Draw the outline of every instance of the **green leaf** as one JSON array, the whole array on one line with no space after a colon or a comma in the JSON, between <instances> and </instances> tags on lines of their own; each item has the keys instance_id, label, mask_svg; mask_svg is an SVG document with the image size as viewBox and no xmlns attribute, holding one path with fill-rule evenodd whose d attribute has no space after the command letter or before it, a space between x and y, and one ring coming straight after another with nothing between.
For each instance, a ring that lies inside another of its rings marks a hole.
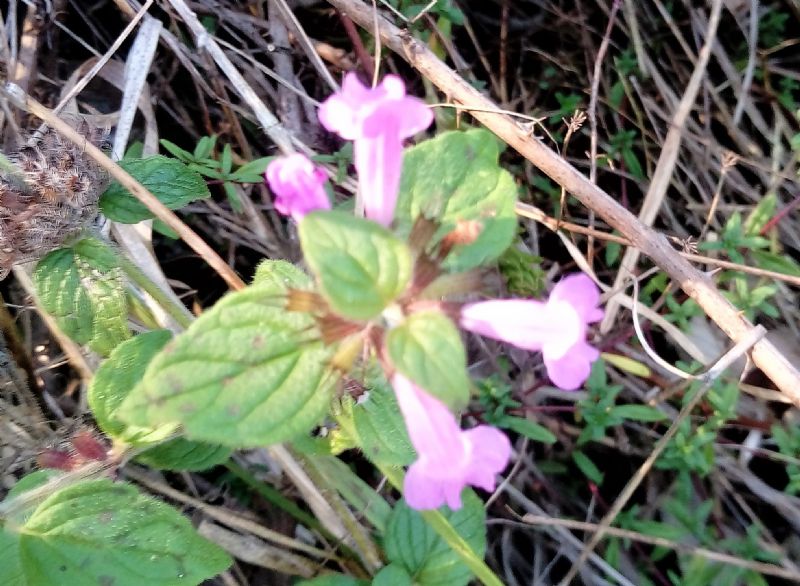
<instances>
[{"instance_id":1,"label":"green leaf","mask_svg":"<svg viewBox=\"0 0 800 586\"><path fill-rule=\"evenodd\" d=\"M39 261L33 275L34 284L44 309L55 318L62 331L78 343L85 344L92 338L93 331L94 311L93 304L86 289L81 285L81 276L75 262L73 250L68 248L61 248L53 251Z\"/></svg>"},{"instance_id":2,"label":"green leaf","mask_svg":"<svg viewBox=\"0 0 800 586\"><path fill-rule=\"evenodd\" d=\"M751 253L757 266L763 269L778 272L787 275L796 276L800 276L800 265L788 255L758 250L753 250Z\"/></svg>"},{"instance_id":3,"label":"green leaf","mask_svg":"<svg viewBox=\"0 0 800 586\"><path fill-rule=\"evenodd\" d=\"M186 163L190 162L194 160L193 154L179 147L175 144L165 139L160 139L160 143L162 147L175 157ZM126 152L126 158L134 158L127 156ZM135 158L142 158L140 156Z\"/></svg>"},{"instance_id":4,"label":"green leaf","mask_svg":"<svg viewBox=\"0 0 800 586\"><path fill-rule=\"evenodd\" d=\"M119 345L101 365L97 371L88 389L87 397L89 406L99 428L107 435L115 439L134 445L146 444L162 440L170 436L174 431L174 426L162 426L158 428L129 426L116 417L116 413L120 406L141 379L149 362L172 338L171 331L161 330L141 334Z\"/></svg>"},{"instance_id":5,"label":"green leaf","mask_svg":"<svg viewBox=\"0 0 800 586\"><path fill-rule=\"evenodd\" d=\"M189 169L185 164L178 160L160 155L155 155L147 158L120 161L120 165L171 210L178 209L195 200L208 197L210 193L202 176L198 173ZM100 198L100 210L111 220L123 223L132 224L154 217L150 210L115 180Z\"/></svg>"},{"instance_id":6,"label":"green leaf","mask_svg":"<svg viewBox=\"0 0 800 586\"><path fill-rule=\"evenodd\" d=\"M236 447L260 446L282 442L309 431L327 411L337 378L327 364L335 348L323 346L314 330L313 318L304 313L286 311L283 306L284 288L269 283L251 286L228 295L197 319L190 327L171 342L150 362L141 381L119 409L118 416L127 424L143 426L179 424L188 439Z\"/></svg>"},{"instance_id":7,"label":"green leaf","mask_svg":"<svg viewBox=\"0 0 800 586\"><path fill-rule=\"evenodd\" d=\"M411 576L414 582L422 586L463 586L469 583L472 573L453 550L424 520L418 512L408 507L404 500L396 505L390 518L385 538L385 552L390 562L402 565ZM470 489L462 493L463 507L455 512L443 508L443 514L479 557L483 558L486 549L485 514L481 501Z\"/></svg>"},{"instance_id":8,"label":"green leaf","mask_svg":"<svg viewBox=\"0 0 800 586\"><path fill-rule=\"evenodd\" d=\"M193 155L195 160L200 160L209 158L212 154L217 140L217 135L205 136L200 139L194 150Z\"/></svg>"},{"instance_id":9,"label":"green leaf","mask_svg":"<svg viewBox=\"0 0 800 586\"><path fill-rule=\"evenodd\" d=\"M154 231L164 236L173 240L179 239L179 234L169 226L160 219L157 218L153 220L152 227Z\"/></svg>"},{"instance_id":10,"label":"green leaf","mask_svg":"<svg viewBox=\"0 0 800 586\"><path fill-rule=\"evenodd\" d=\"M668 417L657 409L646 405L630 404L616 406L613 408L614 414L620 417L627 419L646 422L653 422L662 421Z\"/></svg>"},{"instance_id":11,"label":"green leaf","mask_svg":"<svg viewBox=\"0 0 800 586\"><path fill-rule=\"evenodd\" d=\"M61 471L50 469L42 469L30 473L21 478L8 492L4 500L9 500L17 497L26 492L34 489L46 483L54 477L63 474Z\"/></svg>"},{"instance_id":12,"label":"green leaf","mask_svg":"<svg viewBox=\"0 0 800 586\"><path fill-rule=\"evenodd\" d=\"M294 264L283 260L264 259L257 267L253 280L253 285L259 285L264 283L268 283L285 288L291 288L306 289L311 287L313 283L311 278Z\"/></svg>"},{"instance_id":13,"label":"green leaf","mask_svg":"<svg viewBox=\"0 0 800 586\"><path fill-rule=\"evenodd\" d=\"M458 247L447 258L445 266L452 270L465 270L494 261L510 246L515 235L517 220L514 211L517 189L512 176L498 165L500 148L497 139L490 133L482 129L473 129L465 132L459 131L446 132L405 150L403 172L394 222L403 234L408 234L417 217L423 215L436 218L442 225L435 239L439 239L455 228L458 221L478 221L483 229L476 241L469 245Z\"/></svg>"},{"instance_id":14,"label":"green leaf","mask_svg":"<svg viewBox=\"0 0 800 586\"><path fill-rule=\"evenodd\" d=\"M586 455L579 451L572 452L572 459L581 471L586 477L597 485L601 485L605 476L590 459Z\"/></svg>"},{"instance_id":15,"label":"green leaf","mask_svg":"<svg viewBox=\"0 0 800 586\"><path fill-rule=\"evenodd\" d=\"M747 236L758 236L762 229L774 215L777 207L777 197L775 192L771 192L763 197L747 217L744 222L744 234Z\"/></svg>"},{"instance_id":16,"label":"green leaf","mask_svg":"<svg viewBox=\"0 0 800 586\"><path fill-rule=\"evenodd\" d=\"M390 330L386 337L386 346L392 362L398 371L429 393L454 407L463 407L469 399L469 380L466 368L466 353L458 330L449 318L437 311L424 311L413 314L396 327Z\"/></svg>"},{"instance_id":17,"label":"green leaf","mask_svg":"<svg viewBox=\"0 0 800 586\"><path fill-rule=\"evenodd\" d=\"M0 577L4 586L28 586L21 560L19 552L19 536L6 530L4 527L0 527Z\"/></svg>"},{"instance_id":18,"label":"green leaf","mask_svg":"<svg viewBox=\"0 0 800 586\"><path fill-rule=\"evenodd\" d=\"M82 482L57 491L40 504L19 530L19 554L27 585L68 584L72 586L95 586L99 584L121 586L197 584L225 570L231 563L229 556L217 546L198 536L190 522L176 510L153 498L141 494L132 486L103 479Z\"/></svg>"},{"instance_id":19,"label":"green leaf","mask_svg":"<svg viewBox=\"0 0 800 586\"><path fill-rule=\"evenodd\" d=\"M391 563L379 571L374 577L372 582L372 586L412 586L412 582L411 577L402 565L395 563Z\"/></svg>"},{"instance_id":20,"label":"green leaf","mask_svg":"<svg viewBox=\"0 0 800 586\"><path fill-rule=\"evenodd\" d=\"M55 317L60 327L79 344L88 344L94 350L103 355L110 353L116 345L130 336L127 321L128 312L124 276L115 252L102 242L93 238L86 238L76 243L70 248L57 249L39 261L33 275L33 280L44 309Z\"/></svg>"},{"instance_id":21,"label":"green leaf","mask_svg":"<svg viewBox=\"0 0 800 586\"><path fill-rule=\"evenodd\" d=\"M260 183L264 181L264 174L268 165L275 157L263 157L249 162L237 169L230 177L233 180L243 183Z\"/></svg>"},{"instance_id":22,"label":"green leaf","mask_svg":"<svg viewBox=\"0 0 800 586\"><path fill-rule=\"evenodd\" d=\"M367 396L351 407L354 428L358 443L363 452L371 461L387 466L405 466L411 464L417 457L410 442L404 421L393 391L385 378L376 376L369 384L370 389Z\"/></svg>"},{"instance_id":23,"label":"green leaf","mask_svg":"<svg viewBox=\"0 0 800 586\"><path fill-rule=\"evenodd\" d=\"M206 470L224 463L230 458L232 451L229 447L188 440L181 438L177 438L153 447L136 457L136 461L156 469L180 471L199 471Z\"/></svg>"},{"instance_id":24,"label":"green leaf","mask_svg":"<svg viewBox=\"0 0 800 586\"><path fill-rule=\"evenodd\" d=\"M405 289L411 276L412 260L407 246L386 229L376 223L337 211L317 211L306 215L299 225L299 235L305 259L318 279L321 291L335 312L345 317L363 320L374 318Z\"/></svg>"},{"instance_id":25,"label":"green leaf","mask_svg":"<svg viewBox=\"0 0 800 586\"><path fill-rule=\"evenodd\" d=\"M116 416L116 412L143 376L150 361L172 338L170 331L160 330L141 334L119 345L97 371L88 389L88 402L97 423L102 431L116 440L138 446L145 446L163 441L175 432L175 425L164 425L154 428L127 425ZM155 468L170 470L203 470L224 462L230 456L231 450L218 445L194 442L179 437L154 446L137 457L137 461Z\"/></svg>"},{"instance_id":26,"label":"green leaf","mask_svg":"<svg viewBox=\"0 0 800 586\"><path fill-rule=\"evenodd\" d=\"M558 438L546 428L528 419L511 416L504 416L495 422L500 427L511 430L527 437L532 440L542 442L548 444L552 444L556 442Z\"/></svg>"}]
</instances>

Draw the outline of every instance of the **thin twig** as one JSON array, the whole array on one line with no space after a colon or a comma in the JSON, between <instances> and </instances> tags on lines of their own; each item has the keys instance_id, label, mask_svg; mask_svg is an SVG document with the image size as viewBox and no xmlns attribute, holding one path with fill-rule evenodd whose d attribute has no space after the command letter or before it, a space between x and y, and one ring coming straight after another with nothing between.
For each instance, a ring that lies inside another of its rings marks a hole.
<instances>
[{"instance_id":1,"label":"thin twig","mask_svg":"<svg viewBox=\"0 0 800 586\"><path fill-rule=\"evenodd\" d=\"M518 202L515 210L518 215L532 219L541 223L554 231L561 229L576 233L594 237L598 239L627 246L632 246L631 241L626 237L591 228L578 224L563 221L549 216L540 209L529 204ZM761 277L773 279L787 283L800 288L800 277L747 265L683 251L676 251L682 257L692 262L728 269ZM682 239L671 236L670 240L677 244L683 244Z\"/></svg>"},{"instance_id":2,"label":"thin twig","mask_svg":"<svg viewBox=\"0 0 800 586\"><path fill-rule=\"evenodd\" d=\"M800 582L800 577L796 570L786 569L772 564L744 559L728 554L699 547L695 547L663 538L609 526L605 531L606 535L623 539L627 539L702 557L711 561L748 569L767 575L784 578L794 582ZM588 532L599 532L600 526L596 524L567 519L563 519L531 514L527 514L522 517L522 522L526 524L548 526L558 526Z\"/></svg>"}]
</instances>

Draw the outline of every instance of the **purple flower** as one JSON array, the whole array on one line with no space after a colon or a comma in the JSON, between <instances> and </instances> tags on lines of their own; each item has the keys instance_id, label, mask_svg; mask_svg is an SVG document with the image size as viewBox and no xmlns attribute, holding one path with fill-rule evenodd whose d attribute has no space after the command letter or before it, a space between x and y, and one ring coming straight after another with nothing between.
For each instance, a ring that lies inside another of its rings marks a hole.
<instances>
[{"instance_id":1,"label":"purple flower","mask_svg":"<svg viewBox=\"0 0 800 586\"><path fill-rule=\"evenodd\" d=\"M354 160L359 179L359 188L367 217L385 226L391 225L397 199L402 168L403 140L427 128L433 120L433 114L423 101L414 97L406 96L404 83L398 76L387 75L380 85L372 89L361 84L354 72L345 76L341 91L329 97L319 108L319 119L324 127L345 139L354 141Z\"/></svg>"},{"instance_id":2,"label":"purple flower","mask_svg":"<svg viewBox=\"0 0 800 586\"><path fill-rule=\"evenodd\" d=\"M591 365L599 356L599 351L586 342L587 324L602 320L603 312L598 306L600 294L598 288L586 274L575 274L562 279L554 288L548 300L544 303L532 300L493 300L465 305L461 311L460 324L464 329L492 338L500 340L531 351L542 351L548 375L554 384L565 390L574 390L580 387L589 376Z\"/></svg>"},{"instance_id":3,"label":"purple flower","mask_svg":"<svg viewBox=\"0 0 800 586\"><path fill-rule=\"evenodd\" d=\"M461 492L466 485L474 485L490 492L495 486L495 476L506 467L511 453L510 442L504 434L489 426L481 425L466 431L461 430L454 416L443 403L428 394L400 374L394 374L392 381L400 408L406 423L411 441L419 457L409 468L404 481L404 496L409 506L419 510L438 508L446 503L453 510L461 507Z\"/></svg>"},{"instance_id":4,"label":"purple flower","mask_svg":"<svg viewBox=\"0 0 800 586\"><path fill-rule=\"evenodd\" d=\"M284 215L289 215L298 223L306 214L317 209L330 209L330 202L323 186L328 177L324 169L317 167L304 154L293 154L288 156L279 157L270 162L266 170L265 176L271 190L275 196L274 204L277 211Z\"/></svg>"}]
</instances>

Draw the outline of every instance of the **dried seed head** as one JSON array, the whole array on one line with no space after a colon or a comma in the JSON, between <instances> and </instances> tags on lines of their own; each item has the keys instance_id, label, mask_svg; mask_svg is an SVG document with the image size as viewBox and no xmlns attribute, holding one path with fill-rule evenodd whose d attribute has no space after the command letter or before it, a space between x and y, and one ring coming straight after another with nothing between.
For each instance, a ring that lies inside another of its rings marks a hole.
<instances>
[{"instance_id":1,"label":"dried seed head","mask_svg":"<svg viewBox=\"0 0 800 586\"><path fill-rule=\"evenodd\" d=\"M32 145L23 147L8 158L19 169L19 173L0 174L0 279L7 275L12 265L38 259L84 229L97 215L99 197L105 189L109 180L105 171L86 155L84 148L65 140L55 131L48 129L38 137ZM84 118L71 122L88 141L101 148L107 144L108 130L91 126Z\"/></svg>"}]
</instances>

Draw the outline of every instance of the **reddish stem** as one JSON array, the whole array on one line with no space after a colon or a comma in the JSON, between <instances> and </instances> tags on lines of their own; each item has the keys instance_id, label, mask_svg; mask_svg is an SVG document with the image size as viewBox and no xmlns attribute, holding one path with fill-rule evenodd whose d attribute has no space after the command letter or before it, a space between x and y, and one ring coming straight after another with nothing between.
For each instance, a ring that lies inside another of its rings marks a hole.
<instances>
[{"instance_id":1,"label":"reddish stem","mask_svg":"<svg viewBox=\"0 0 800 586\"><path fill-rule=\"evenodd\" d=\"M359 35L357 28L351 19L345 14L337 10L337 12L344 27L346 33L352 44L358 60L368 78L372 80L374 76L374 63L372 57L366 49Z\"/></svg>"},{"instance_id":2,"label":"reddish stem","mask_svg":"<svg viewBox=\"0 0 800 586\"><path fill-rule=\"evenodd\" d=\"M800 205L800 194L798 194L790 203L772 217L759 232L760 237L766 234L772 229L777 226L778 223L792 211Z\"/></svg>"}]
</instances>

